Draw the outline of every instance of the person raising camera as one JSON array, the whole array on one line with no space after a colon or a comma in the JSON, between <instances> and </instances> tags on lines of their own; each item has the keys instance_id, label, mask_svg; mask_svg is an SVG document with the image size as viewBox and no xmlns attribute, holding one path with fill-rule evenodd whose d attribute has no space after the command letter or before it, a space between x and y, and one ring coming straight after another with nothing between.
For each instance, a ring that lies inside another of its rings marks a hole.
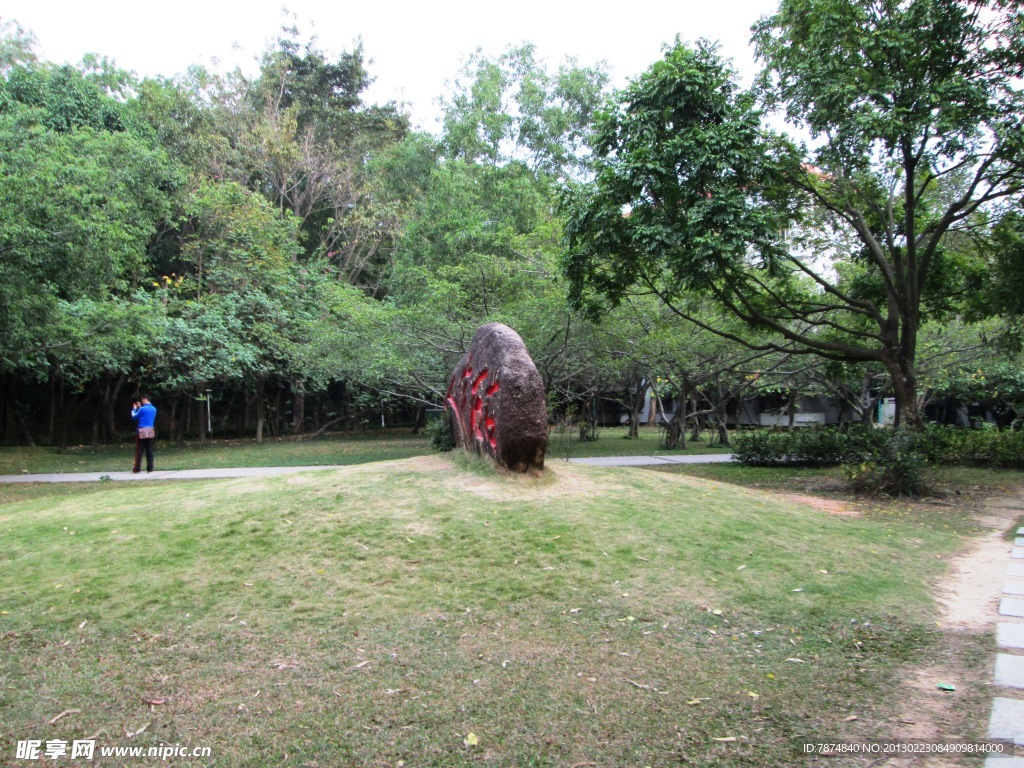
<instances>
[{"instance_id":1,"label":"person raising camera","mask_svg":"<svg viewBox=\"0 0 1024 768\"><path fill-rule=\"evenodd\" d=\"M134 466L131 472L136 473L140 472L141 457L144 452L146 459L147 473L152 472L154 463L155 425L157 410L150 402L149 395L143 394L133 404L131 415L137 426L137 436Z\"/></svg>"}]
</instances>

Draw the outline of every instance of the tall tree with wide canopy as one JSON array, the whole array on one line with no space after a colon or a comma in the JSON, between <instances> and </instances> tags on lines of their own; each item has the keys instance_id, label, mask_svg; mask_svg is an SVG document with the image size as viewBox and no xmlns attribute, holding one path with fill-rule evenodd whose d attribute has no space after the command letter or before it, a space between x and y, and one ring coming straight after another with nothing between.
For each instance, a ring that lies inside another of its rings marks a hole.
<instances>
[{"instance_id":1,"label":"tall tree with wide canopy","mask_svg":"<svg viewBox=\"0 0 1024 768\"><path fill-rule=\"evenodd\" d=\"M1024 185L1021 13L1016 3L987 0L783 0L777 13L754 28L758 55L765 65L756 90L740 90L734 73L709 44L677 45L618 96L618 104L602 115L595 143L595 181L567 193L569 253L564 264L576 303L585 304L600 296L615 302L640 285L689 318L685 290L707 291L745 322L775 331L776 339L754 345L814 354L835 360L878 362L889 372L901 422L918 423L916 356L921 322L949 310L965 275L986 268L983 249L957 247L961 232L984 244L989 224L1020 204ZM764 127L760 105L782 109L790 122L810 133L811 148L800 146Z\"/></svg>"}]
</instances>

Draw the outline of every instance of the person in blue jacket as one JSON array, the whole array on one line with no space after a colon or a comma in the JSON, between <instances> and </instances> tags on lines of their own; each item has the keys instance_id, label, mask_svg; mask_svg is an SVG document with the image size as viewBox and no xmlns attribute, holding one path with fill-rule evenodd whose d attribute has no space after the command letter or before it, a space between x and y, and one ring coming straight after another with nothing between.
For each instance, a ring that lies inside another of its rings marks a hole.
<instances>
[{"instance_id":1,"label":"person in blue jacket","mask_svg":"<svg viewBox=\"0 0 1024 768\"><path fill-rule=\"evenodd\" d=\"M140 470L141 456L145 452L147 468L146 472L152 472L154 463L155 425L157 410L150 402L149 395L143 394L133 405L131 415L137 426L137 437L134 466L132 472L137 474Z\"/></svg>"}]
</instances>

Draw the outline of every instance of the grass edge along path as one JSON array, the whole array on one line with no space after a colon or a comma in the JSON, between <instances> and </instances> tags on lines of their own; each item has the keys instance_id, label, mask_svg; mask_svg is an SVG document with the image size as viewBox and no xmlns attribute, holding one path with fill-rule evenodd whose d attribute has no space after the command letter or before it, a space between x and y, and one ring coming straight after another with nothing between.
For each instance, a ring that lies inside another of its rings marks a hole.
<instances>
[{"instance_id":1,"label":"grass edge along path","mask_svg":"<svg viewBox=\"0 0 1024 768\"><path fill-rule=\"evenodd\" d=\"M220 439L186 443L180 446L165 440L158 440L156 466L159 471L210 468L327 465L349 465L427 455L433 452L425 435L411 435L410 430L391 429L382 431L331 434L318 438L304 437L270 438L259 444L252 439ZM72 445L62 454L52 447L0 447L0 475L124 471L130 469L134 448L130 443L94 446ZM598 440L579 442L574 431L553 428L549 436L548 459L553 460L581 457L660 454L683 455L699 453L727 453L729 448L709 443L708 439L691 443L686 450L666 451L660 447L661 429L641 427L639 440L623 439L627 430L623 428L600 429Z\"/></svg>"},{"instance_id":2,"label":"grass edge along path","mask_svg":"<svg viewBox=\"0 0 1024 768\"><path fill-rule=\"evenodd\" d=\"M0 757L13 756L16 738L79 738L102 731L101 741L116 745L148 723L132 743L210 745L213 765L557 766L591 762L601 765L800 765L802 741L879 736L898 705L902 667L926 662L939 643L927 587L959 540L948 533L897 522L841 518L721 483L637 470L556 465L537 478L503 477L471 463L423 457L286 477L47 493L0 506Z\"/></svg>"}]
</instances>

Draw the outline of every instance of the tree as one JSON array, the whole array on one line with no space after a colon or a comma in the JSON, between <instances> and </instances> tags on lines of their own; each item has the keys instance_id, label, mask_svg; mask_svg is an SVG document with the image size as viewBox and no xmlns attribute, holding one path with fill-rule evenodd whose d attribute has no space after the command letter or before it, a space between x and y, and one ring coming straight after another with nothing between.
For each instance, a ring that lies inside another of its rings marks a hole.
<instances>
[{"instance_id":1,"label":"tree","mask_svg":"<svg viewBox=\"0 0 1024 768\"><path fill-rule=\"evenodd\" d=\"M155 281L152 288L164 293L169 320L166 336L152 351L151 362L159 386L178 396L199 395L204 388L215 381L242 383L252 388L257 442L262 442L266 412L266 385L273 376L288 376L291 346L302 343L303 316L312 310L306 293L309 280L302 277L306 267L293 260L299 250L296 220L272 208L263 198L234 183L216 184L208 181L201 184L185 206L188 222L174 276L166 275Z\"/></svg>"},{"instance_id":2,"label":"tree","mask_svg":"<svg viewBox=\"0 0 1024 768\"><path fill-rule=\"evenodd\" d=\"M445 151L448 156L475 163L496 165L517 159L533 171L555 178L577 175L583 163L587 138L595 112L604 99L608 76L602 65L582 67L573 59L566 59L554 73L538 58L534 45L525 44L517 48L510 48L497 58L487 57L480 50L469 58L451 98L443 102Z\"/></svg>"},{"instance_id":3,"label":"tree","mask_svg":"<svg viewBox=\"0 0 1024 768\"><path fill-rule=\"evenodd\" d=\"M783 0L778 13L759 22L755 33L758 55L766 63L757 91L739 89L733 72L708 43L690 49L678 43L620 95L616 106L602 114L595 136L595 182L566 193L568 254L564 265L576 304L598 306L597 298L615 302L637 285L659 296L681 316L693 318L681 301L687 289L705 292L746 323L771 330L777 338L754 347L811 354L838 361L881 363L889 373L901 423L918 424L916 358L921 322L949 312L962 288L951 265L956 259L983 259L982 251L962 248L958 235L988 239L988 223L1019 204L1024 184L1022 121L1020 13L1015 4L953 0ZM814 147L800 146L763 126L758 99L810 133Z\"/></svg>"},{"instance_id":4,"label":"tree","mask_svg":"<svg viewBox=\"0 0 1024 768\"><path fill-rule=\"evenodd\" d=\"M141 280L148 243L170 211L168 196L179 182L176 170L160 148L129 132L104 130L102 115L116 113L117 107L103 108L99 95L96 102L60 97L36 107L29 93L19 90L32 76L14 68L12 78L22 78L19 89L5 90L5 81L0 80L0 91L18 95L4 105L0 94L0 334L0 371L18 370L46 377L46 352L61 340L52 336L63 307L81 299L101 300L113 294L125 294ZM56 81L74 81L63 69L39 77L46 93ZM72 94L90 93L80 82L67 90ZM67 107L91 102L96 109L82 110ZM56 108L61 115L55 117L45 104Z\"/></svg>"}]
</instances>

